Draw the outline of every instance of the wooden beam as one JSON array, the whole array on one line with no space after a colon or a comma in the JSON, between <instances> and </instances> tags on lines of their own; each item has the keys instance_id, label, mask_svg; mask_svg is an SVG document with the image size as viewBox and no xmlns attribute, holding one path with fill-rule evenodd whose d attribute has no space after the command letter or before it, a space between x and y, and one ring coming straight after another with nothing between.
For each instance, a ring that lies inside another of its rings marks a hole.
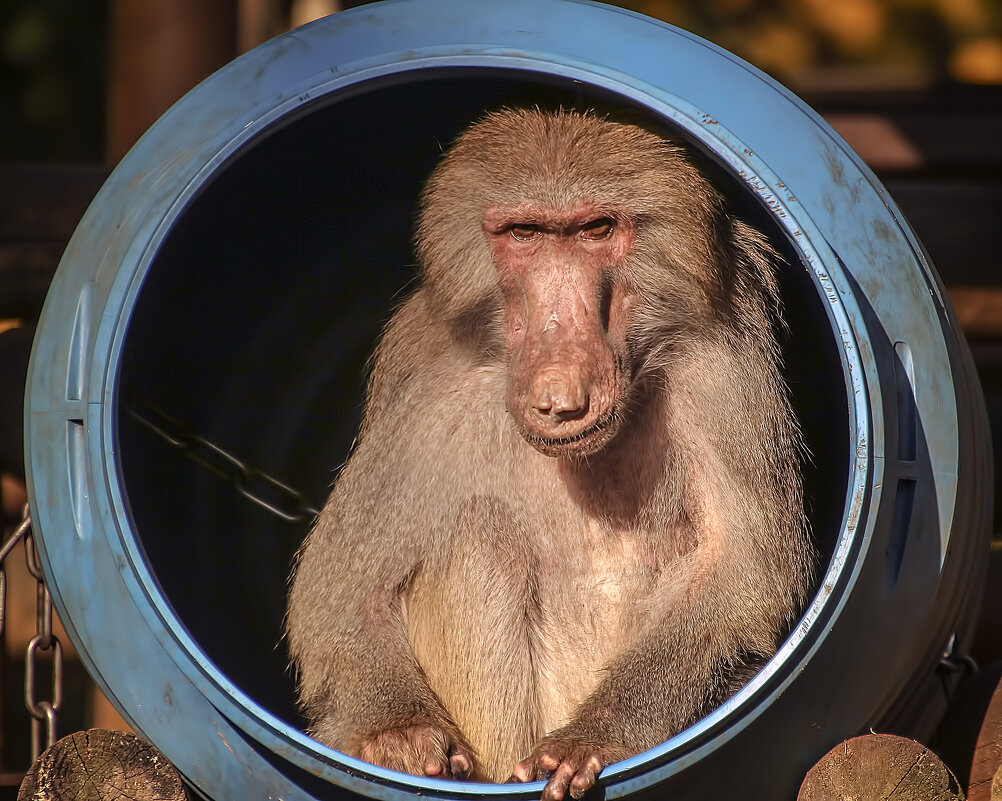
<instances>
[{"instance_id":1,"label":"wooden beam","mask_svg":"<svg viewBox=\"0 0 1002 801\"><path fill-rule=\"evenodd\" d=\"M109 86L106 155L108 163L116 163L145 131L176 101L199 82L234 58L237 53L237 0L115 0L112 5L111 26L110 82Z\"/></svg>"},{"instance_id":2,"label":"wooden beam","mask_svg":"<svg viewBox=\"0 0 1002 801\"><path fill-rule=\"evenodd\" d=\"M1002 337L1002 288L988 287L949 287L947 292L960 326L968 337Z\"/></svg>"}]
</instances>

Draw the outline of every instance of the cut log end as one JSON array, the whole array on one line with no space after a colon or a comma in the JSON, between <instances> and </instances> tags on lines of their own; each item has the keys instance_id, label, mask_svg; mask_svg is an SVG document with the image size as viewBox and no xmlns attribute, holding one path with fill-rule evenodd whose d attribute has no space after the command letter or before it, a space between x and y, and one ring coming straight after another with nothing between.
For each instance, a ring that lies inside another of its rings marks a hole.
<instances>
[{"instance_id":1,"label":"cut log end","mask_svg":"<svg viewBox=\"0 0 1002 801\"><path fill-rule=\"evenodd\" d=\"M90 729L62 738L44 752L27 773L19 790L18 801L51 801L71 798L88 801L187 801L188 797L179 773L163 755L151 744L129 733L100 729Z\"/></svg>"},{"instance_id":2,"label":"cut log end","mask_svg":"<svg viewBox=\"0 0 1002 801\"><path fill-rule=\"evenodd\" d=\"M964 794L953 774L937 755L924 746L910 739L891 735L870 734L848 740L832 749L809 772L801 787L797 801L842 801L849 798L858 801L963 801Z\"/></svg>"}]
</instances>

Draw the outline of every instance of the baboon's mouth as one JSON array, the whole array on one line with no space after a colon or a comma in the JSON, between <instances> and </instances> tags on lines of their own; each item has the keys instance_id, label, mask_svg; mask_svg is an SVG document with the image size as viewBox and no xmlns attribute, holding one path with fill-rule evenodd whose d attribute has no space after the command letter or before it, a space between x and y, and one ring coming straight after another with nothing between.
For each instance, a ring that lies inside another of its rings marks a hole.
<instances>
[{"instance_id":1,"label":"baboon's mouth","mask_svg":"<svg viewBox=\"0 0 1002 801\"><path fill-rule=\"evenodd\" d=\"M553 456L562 455L586 455L600 450L614 436L618 418L615 411L609 411L589 426L576 434L565 437L546 437L523 427L523 435L531 445L544 454Z\"/></svg>"}]
</instances>

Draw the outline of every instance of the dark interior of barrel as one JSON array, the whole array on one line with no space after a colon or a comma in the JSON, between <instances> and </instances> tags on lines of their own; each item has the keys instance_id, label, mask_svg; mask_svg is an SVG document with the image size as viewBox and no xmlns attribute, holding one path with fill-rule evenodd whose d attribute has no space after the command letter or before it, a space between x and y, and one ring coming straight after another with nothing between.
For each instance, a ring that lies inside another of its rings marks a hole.
<instances>
[{"instance_id":1,"label":"dark interior of barrel","mask_svg":"<svg viewBox=\"0 0 1002 801\"><path fill-rule=\"evenodd\" d=\"M308 520L286 521L249 496L290 512L321 506L356 434L364 396L365 366L381 328L416 278L411 239L419 189L442 151L464 127L489 108L526 103L582 108L630 104L579 82L536 74L473 69L448 73L424 72L319 101L269 130L231 158L176 217L153 260L130 319L118 377L117 414L120 477L129 505L133 530L166 599L198 645L230 680L276 716L301 727L281 632L288 575L295 551L309 528ZM831 556L843 516L849 466L847 394L834 333L820 293L777 223L739 179L708 160L707 168L748 218L769 234L788 262L781 276L789 333L783 337L787 379L811 455L804 465L809 512L823 567ZM301 503L262 476L272 477L302 494Z\"/></svg>"}]
</instances>

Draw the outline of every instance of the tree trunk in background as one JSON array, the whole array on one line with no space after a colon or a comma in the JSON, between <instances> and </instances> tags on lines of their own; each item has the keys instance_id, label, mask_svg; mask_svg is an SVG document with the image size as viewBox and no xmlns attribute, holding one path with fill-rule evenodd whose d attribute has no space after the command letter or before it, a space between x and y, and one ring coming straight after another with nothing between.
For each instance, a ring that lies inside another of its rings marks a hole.
<instances>
[{"instance_id":1,"label":"tree trunk in background","mask_svg":"<svg viewBox=\"0 0 1002 801\"><path fill-rule=\"evenodd\" d=\"M116 164L141 135L177 100L200 81L234 58L237 53L237 0L114 0L111 7L111 30L106 159L109 164Z\"/></svg>"}]
</instances>

